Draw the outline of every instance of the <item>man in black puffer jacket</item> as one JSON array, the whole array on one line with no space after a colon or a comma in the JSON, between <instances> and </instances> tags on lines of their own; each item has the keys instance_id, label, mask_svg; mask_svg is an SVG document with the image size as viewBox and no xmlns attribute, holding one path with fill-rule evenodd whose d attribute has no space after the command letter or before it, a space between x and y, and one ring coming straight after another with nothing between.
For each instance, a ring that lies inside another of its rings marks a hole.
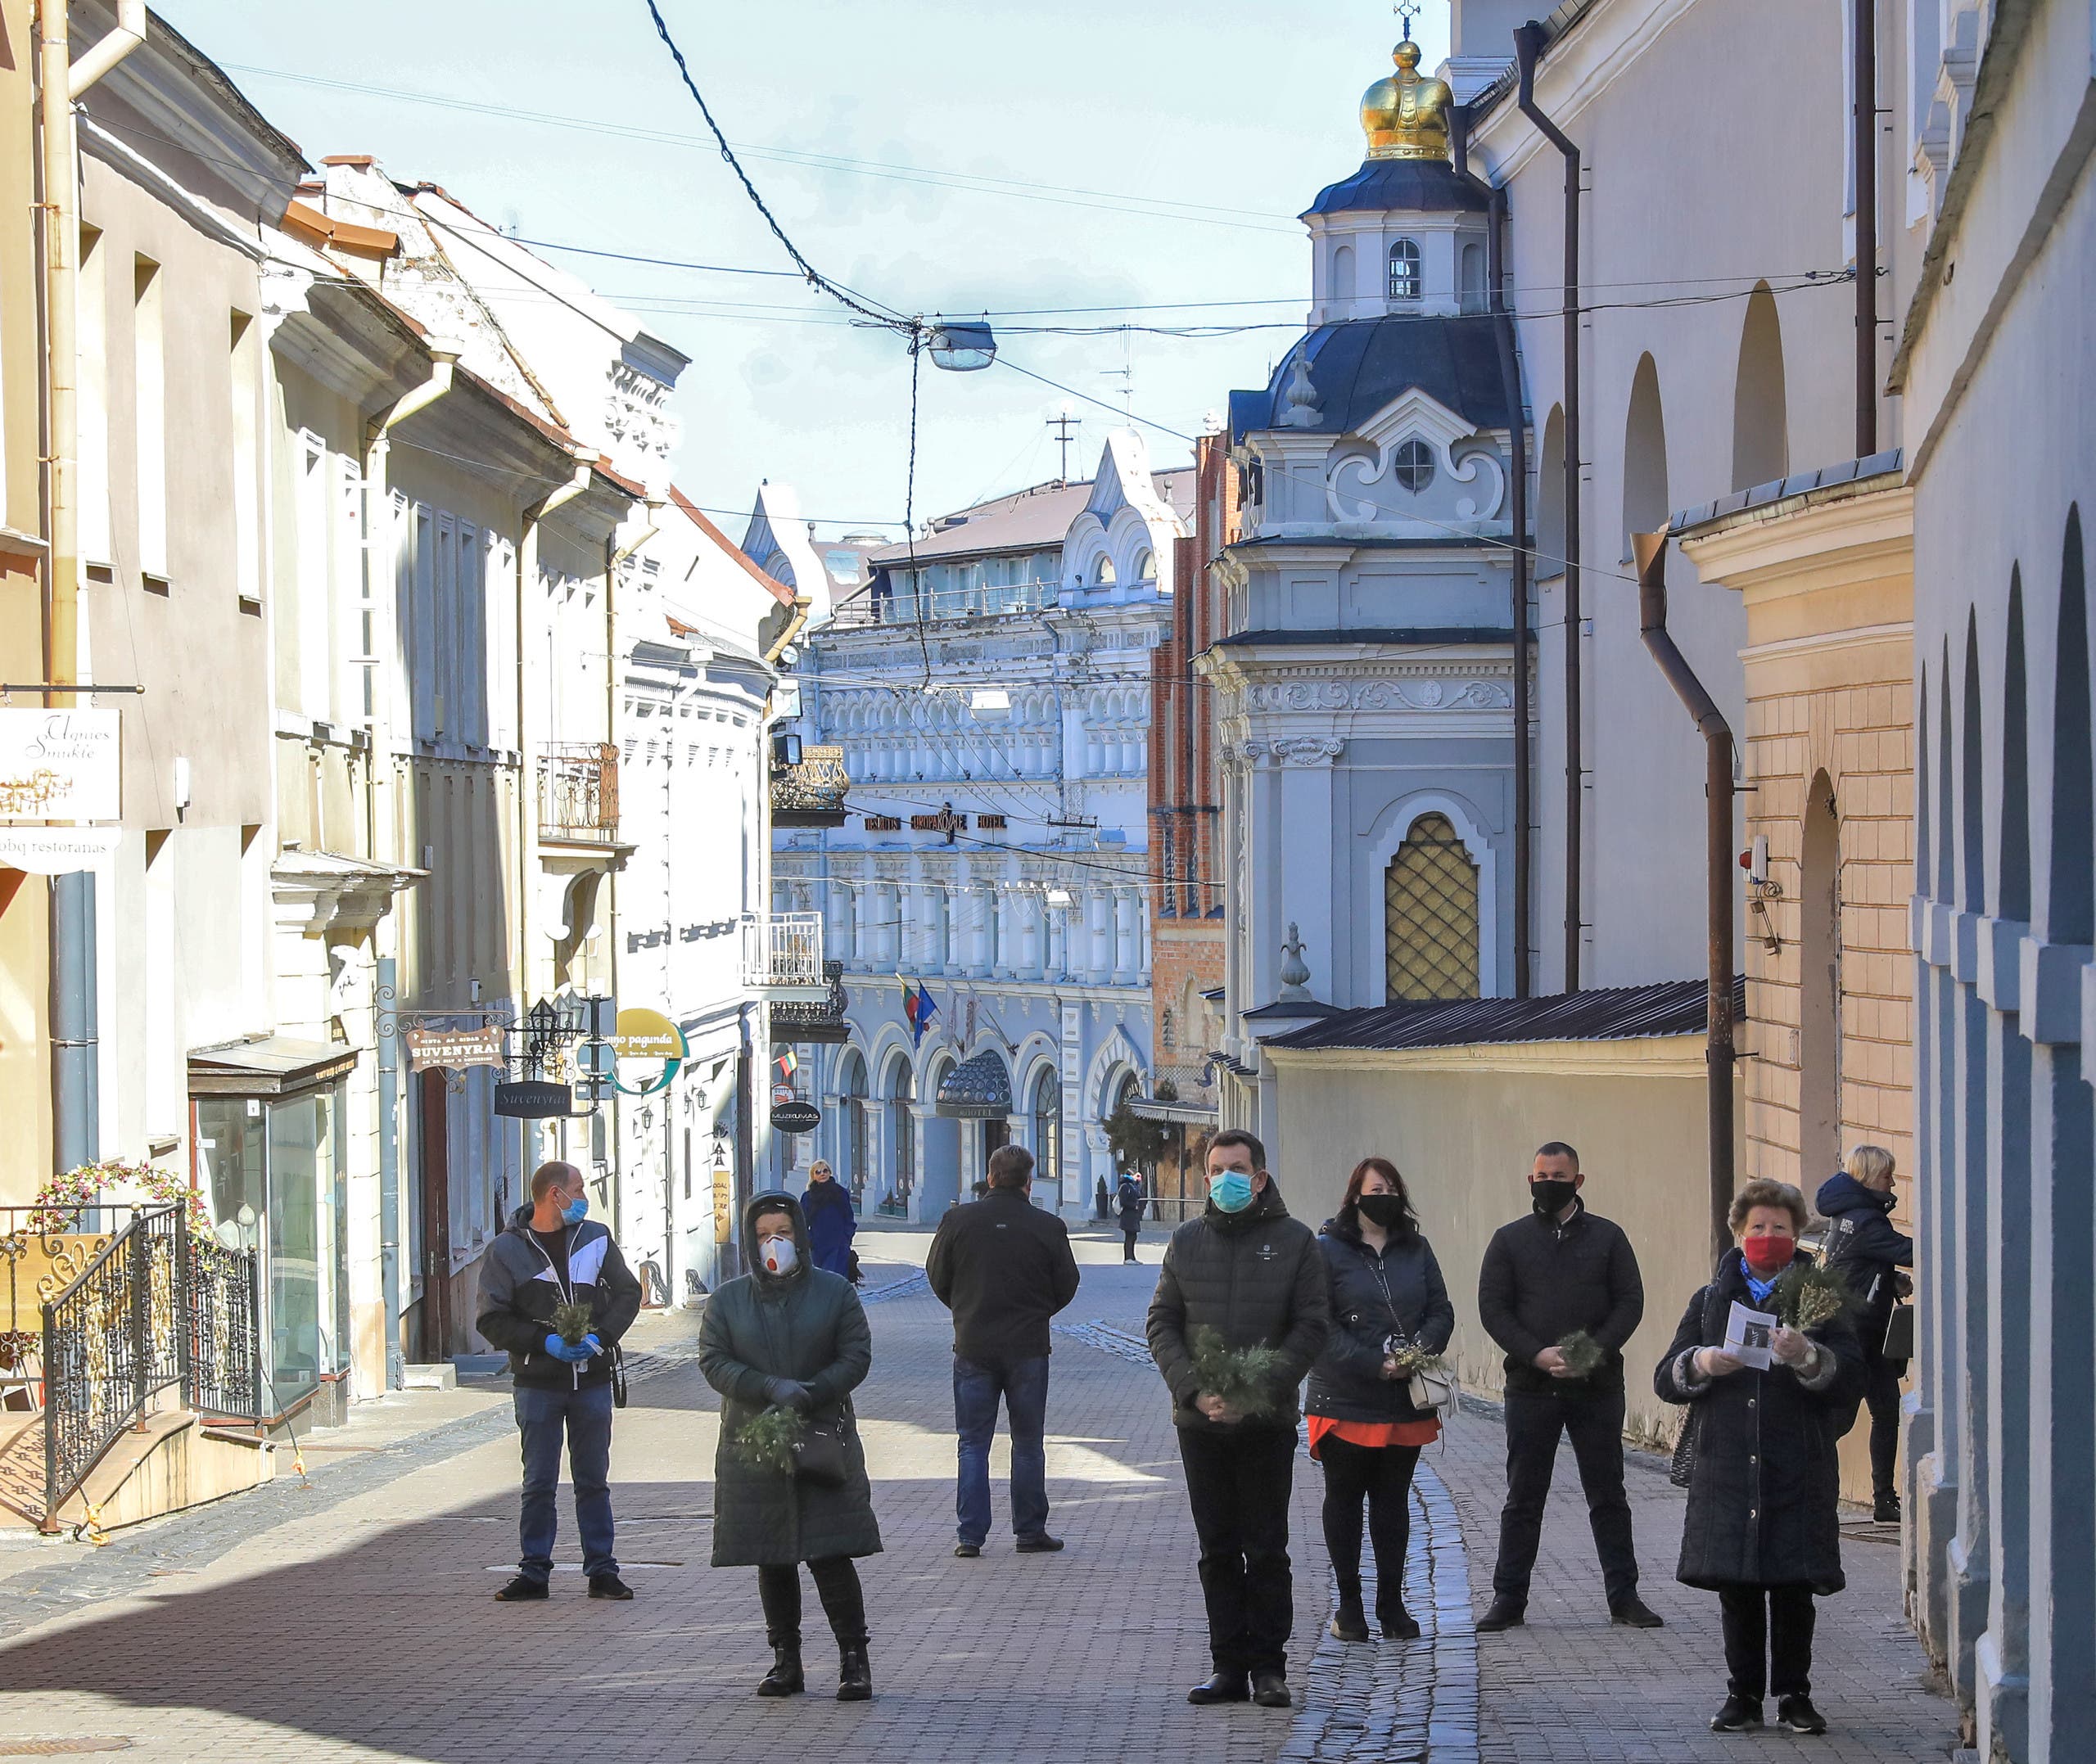
<instances>
[{"instance_id":1,"label":"man in black puffer jacket","mask_svg":"<svg viewBox=\"0 0 2096 1764\"><path fill-rule=\"evenodd\" d=\"M1588 1211L1578 1194L1584 1181L1574 1148L1553 1140L1538 1148L1529 1177L1531 1212L1495 1232L1482 1259L1479 1297L1479 1320L1505 1353L1508 1484L1490 1607L1475 1626L1484 1633L1522 1624L1561 1434L1569 1433L1585 1496L1613 1622L1638 1628L1662 1625L1641 1598L1631 1511L1625 1491L1622 1434L1626 1409L1622 1350L1642 1320L1644 1293L1634 1252L1621 1227ZM1587 1336L1601 1354L1599 1365L1584 1375L1572 1371L1560 1344L1574 1333Z\"/></svg>"},{"instance_id":2,"label":"man in black puffer jacket","mask_svg":"<svg viewBox=\"0 0 2096 1764\"><path fill-rule=\"evenodd\" d=\"M1814 1205L1830 1222L1823 1243L1824 1265L1845 1275L1859 1306L1854 1320L1860 1342L1865 1376L1860 1401L1850 1405L1836 1434L1843 1437L1854 1428L1862 1401L1868 1401L1872 1419L1869 1441L1876 1522L1895 1523L1901 1518L1896 1464L1904 1357L1887 1357L1888 1327L1901 1296L1902 1270L1913 1267L1914 1241L1891 1224L1895 1160L1889 1150L1863 1144L1851 1152L1846 1171L1836 1173L1820 1187Z\"/></svg>"},{"instance_id":3,"label":"man in black puffer jacket","mask_svg":"<svg viewBox=\"0 0 2096 1764\"><path fill-rule=\"evenodd\" d=\"M1299 1387L1329 1333L1329 1288L1324 1264L1309 1228L1290 1217L1268 1172L1261 1142L1239 1129L1217 1135L1207 1154L1209 1202L1203 1216L1181 1225L1171 1238L1146 1324L1150 1348L1169 1389L1200 1550L1199 1569L1211 1635L1213 1676L1188 1694L1195 1704L1253 1700L1265 1707L1290 1707L1285 1655L1294 1608L1287 1535ZM1202 1329L1213 1329L1232 1350L1261 1345L1278 1351L1271 1411L1256 1419L1239 1416L1217 1395L1201 1390L1190 1341Z\"/></svg>"}]
</instances>

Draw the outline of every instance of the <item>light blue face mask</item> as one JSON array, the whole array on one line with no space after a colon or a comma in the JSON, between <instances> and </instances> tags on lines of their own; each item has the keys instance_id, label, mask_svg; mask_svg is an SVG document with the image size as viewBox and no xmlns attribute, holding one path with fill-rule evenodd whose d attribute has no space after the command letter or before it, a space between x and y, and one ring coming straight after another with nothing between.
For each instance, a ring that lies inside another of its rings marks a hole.
<instances>
[{"instance_id":1,"label":"light blue face mask","mask_svg":"<svg viewBox=\"0 0 2096 1764\"><path fill-rule=\"evenodd\" d=\"M1211 1200L1223 1212L1234 1214L1243 1211L1251 1204L1254 1193L1252 1178L1248 1173L1231 1170L1209 1177L1209 1193Z\"/></svg>"},{"instance_id":2,"label":"light blue face mask","mask_svg":"<svg viewBox=\"0 0 2096 1764\"><path fill-rule=\"evenodd\" d=\"M586 1196L578 1195L562 1213L562 1221L570 1225L577 1225L586 1218L589 1208Z\"/></svg>"}]
</instances>

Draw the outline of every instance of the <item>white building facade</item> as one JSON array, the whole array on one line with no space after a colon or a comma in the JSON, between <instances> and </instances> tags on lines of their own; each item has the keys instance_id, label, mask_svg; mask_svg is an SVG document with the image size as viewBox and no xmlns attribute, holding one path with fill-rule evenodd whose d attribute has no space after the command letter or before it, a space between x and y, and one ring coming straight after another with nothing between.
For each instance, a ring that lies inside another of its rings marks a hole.
<instances>
[{"instance_id":1,"label":"white building facade","mask_svg":"<svg viewBox=\"0 0 2096 1764\"><path fill-rule=\"evenodd\" d=\"M1111 436L1092 483L1046 485L946 517L921 539L871 554L871 582L811 634L799 679L803 743L838 751L849 783L841 826L775 832L775 905L821 918L825 953L840 966L846 1003L832 1040L798 1045L791 1085L823 1111L816 1132L782 1139L775 1168L782 1180L822 1154L869 1208L929 1220L970 1190L996 1145L1023 1143L1037 1154L1036 1202L1081 1216L1113 1169L1103 1124L1125 1097L1146 1092L1151 1062L1146 805L1150 653L1168 628L1173 540L1186 535L1189 472L1153 472L1136 435ZM905 1009L906 989L935 1006L920 1033Z\"/></svg>"}]
</instances>

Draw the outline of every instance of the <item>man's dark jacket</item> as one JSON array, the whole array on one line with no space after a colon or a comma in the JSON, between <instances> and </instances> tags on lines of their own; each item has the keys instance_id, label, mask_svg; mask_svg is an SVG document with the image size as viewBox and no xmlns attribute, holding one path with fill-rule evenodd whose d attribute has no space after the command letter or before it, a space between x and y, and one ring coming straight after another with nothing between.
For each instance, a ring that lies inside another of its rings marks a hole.
<instances>
[{"instance_id":1,"label":"man's dark jacket","mask_svg":"<svg viewBox=\"0 0 2096 1764\"><path fill-rule=\"evenodd\" d=\"M1862 1306L1854 1324L1867 1353L1874 1355L1885 1341L1892 1310L1898 1299L1895 1270L1913 1266L1914 1246L1912 1238L1894 1228L1888 1216L1896 1202L1894 1194L1869 1189L1844 1171L1836 1173L1821 1186L1814 1200L1815 1209L1831 1221L1822 1248L1825 1265L1842 1273Z\"/></svg>"},{"instance_id":2,"label":"man's dark jacket","mask_svg":"<svg viewBox=\"0 0 2096 1764\"><path fill-rule=\"evenodd\" d=\"M574 1297L591 1306L592 1329L605 1350L585 1362L564 1362L544 1349L554 1308L564 1300L553 1265L531 1229L531 1208L521 1207L484 1254L479 1285L477 1329L490 1343L508 1352L514 1384L524 1387L579 1388L603 1383L612 1376L612 1351L632 1324L641 1306L642 1290L604 1225L589 1220L563 1228L567 1244L568 1279Z\"/></svg>"},{"instance_id":3,"label":"man's dark jacket","mask_svg":"<svg viewBox=\"0 0 2096 1764\"><path fill-rule=\"evenodd\" d=\"M1272 1179L1242 1212L1230 1214L1209 1203L1204 1214L1178 1226L1170 1239L1147 1320L1148 1345L1173 1398L1176 1425L1226 1434L1240 1428L1294 1427L1299 1387L1326 1340L1330 1326L1329 1281L1324 1261L1308 1226L1290 1216ZM1215 1329L1231 1349L1263 1345L1279 1350L1275 1412L1263 1420L1217 1424L1194 1405L1199 1390L1189 1339L1201 1327Z\"/></svg>"},{"instance_id":4,"label":"man's dark jacket","mask_svg":"<svg viewBox=\"0 0 2096 1764\"><path fill-rule=\"evenodd\" d=\"M1508 1391L1575 1396L1611 1394L1624 1390L1622 1350L1642 1320L1645 1297L1634 1252L1621 1228L1579 1205L1565 1224L1533 1212L1497 1229L1485 1250L1479 1275L1479 1317L1487 1331L1504 1351ZM1533 1365L1535 1356L1576 1331L1585 1331L1602 1349L1606 1358L1601 1368L1586 1378L1557 1379Z\"/></svg>"},{"instance_id":5,"label":"man's dark jacket","mask_svg":"<svg viewBox=\"0 0 2096 1764\"><path fill-rule=\"evenodd\" d=\"M942 1218L927 1260L926 1274L933 1293L953 1312L955 1354L978 1363L998 1365L1050 1353L1050 1319L1069 1304L1078 1289L1079 1275L1064 1221L1050 1211L1035 1207L1021 1189L992 1188L984 1198L949 1210Z\"/></svg>"}]
</instances>

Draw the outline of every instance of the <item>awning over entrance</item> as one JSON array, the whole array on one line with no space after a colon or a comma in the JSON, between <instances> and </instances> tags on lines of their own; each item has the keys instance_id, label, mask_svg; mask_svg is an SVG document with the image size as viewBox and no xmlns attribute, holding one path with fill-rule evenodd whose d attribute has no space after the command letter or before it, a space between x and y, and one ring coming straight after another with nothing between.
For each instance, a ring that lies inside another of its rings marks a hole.
<instances>
[{"instance_id":1,"label":"awning over entrance","mask_svg":"<svg viewBox=\"0 0 2096 1764\"><path fill-rule=\"evenodd\" d=\"M951 1071L939 1087L936 1101L936 1115L944 1118L1001 1120L1012 1114L1012 1100L1009 1073L1002 1059L994 1052L987 1050L964 1061Z\"/></svg>"},{"instance_id":2,"label":"awning over entrance","mask_svg":"<svg viewBox=\"0 0 2096 1764\"><path fill-rule=\"evenodd\" d=\"M287 1097L332 1081L354 1071L359 1056L354 1049L271 1035L192 1051L188 1055L188 1087L192 1096Z\"/></svg>"}]
</instances>

